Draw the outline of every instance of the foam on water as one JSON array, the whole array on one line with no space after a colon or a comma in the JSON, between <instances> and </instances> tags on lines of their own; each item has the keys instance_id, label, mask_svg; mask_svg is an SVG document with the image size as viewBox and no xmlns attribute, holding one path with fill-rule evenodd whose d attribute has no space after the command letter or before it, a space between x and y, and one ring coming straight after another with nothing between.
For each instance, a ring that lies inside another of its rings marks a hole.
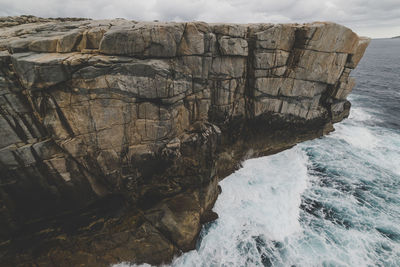
<instances>
[{"instance_id":1,"label":"foam on water","mask_svg":"<svg viewBox=\"0 0 400 267\"><path fill-rule=\"evenodd\" d=\"M312 237L313 242L319 242L323 250L319 255L309 255L299 259L298 266L318 266L322 265L345 266L400 266L400 136L399 132L377 126L380 121L373 115L373 111L356 106L352 111L350 118L342 123L336 125L336 132L324 138L299 145L306 152L310 161L309 171L312 185L303 195L301 219L305 235Z\"/></svg>"},{"instance_id":2,"label":"foam on water","mask_svg":"<svg viewBox=\"0 0 400 267\"><path fill-rule=\"evenodd\" d=\"M287 237L301 233L301 226L299 222L301 194L307 186L307 158L301 150L296 148L270 157L254 159L246 161L243 168L221 182L223 191L213 209L221 216L208 230L197 250L188 253L174 261L173 266L227 266L262 265L266 254L269 247L281 246L280 243L287 241Z\"/></svg>"}]
</instances>

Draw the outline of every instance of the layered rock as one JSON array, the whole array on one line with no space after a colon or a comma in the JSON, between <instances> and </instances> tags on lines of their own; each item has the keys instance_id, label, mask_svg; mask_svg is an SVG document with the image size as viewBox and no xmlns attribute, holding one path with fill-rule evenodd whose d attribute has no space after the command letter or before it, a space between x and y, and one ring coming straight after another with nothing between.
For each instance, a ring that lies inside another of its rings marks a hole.
<instances>
[{"instance_id":1,"label":"layered rock","mask_svg":"<svg viewBox=\"0 0 400 267\"><path fill-rule=\"evenodd\" d=\"M85 265L102 266L123 261L158 263L170 261L177 252L193 249L202 224L217 217L211 210L219 192L218 181L239 167L242 160L283 150L301 141L318 137L332 130L332 124L348 116L350 105L346 98L354 85L354 79L348 75L356 67L370 40L359 37L349 29L333 23L287 24L230 24L138 22L123 20L78 20L3 18L0 26L0 256L5 266L29 264L67 266Z\"/></svg>"}]
</instances>

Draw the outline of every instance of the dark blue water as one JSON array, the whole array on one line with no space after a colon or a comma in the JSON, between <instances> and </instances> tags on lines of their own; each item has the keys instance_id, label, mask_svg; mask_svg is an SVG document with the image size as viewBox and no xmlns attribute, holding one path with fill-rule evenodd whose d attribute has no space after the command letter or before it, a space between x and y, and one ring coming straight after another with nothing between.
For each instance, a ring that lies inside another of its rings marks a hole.
<instances>
[{"instance_id":1,"label":"dark blue water","mask_svg":"<svg viewBox=\"0 0 400 267\"><path fill-rule=\"evenodd\" d=\"M363 58L358 67L354 70L352 74L357 80L357 84L352 93L352 101L355 106L363 109L375 117L375 123L384 128L392 128L395 130L400 130L400 38L394 39L380 39L372 40Z\"/></svg>"},{"instance_id":2,"label":"dark blue water","mask_svg":"<svg viewBox=\"0 0 400 267\"><path fill-rule=\"evenodd\" d=\"M350 98L353 105L349 119L335 125L336 131L321 139L305 142L291 149L275 155L246 161L243 168L221 182L223 191L214 208L220 218L202 231L202 240L197 249L176 259L171 266L400 266L400 39L384 39L372 41L363 59L353 74L358 82Z\"/></svg>"}]
</instances>

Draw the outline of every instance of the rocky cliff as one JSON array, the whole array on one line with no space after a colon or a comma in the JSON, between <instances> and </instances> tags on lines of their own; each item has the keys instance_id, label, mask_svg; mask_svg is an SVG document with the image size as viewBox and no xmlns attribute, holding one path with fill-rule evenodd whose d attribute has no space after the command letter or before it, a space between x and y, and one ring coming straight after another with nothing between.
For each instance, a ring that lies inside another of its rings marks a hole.
<instances>
[{"instance_id":1,"label":"rocky cliff","mask_svg":"<svg viewBox=\"0 0 400 267\"><path fill-rule=\"evenodd\" d=\"M0 265L11 266L36 264L40 266L104 266L122 261L157 263L170 261L177 253L193 249L202 224L218 217L211 210L219 192L218 181L239 167L242 160L283 150L301 141L318 137L332 130L332 124L348 116L350 104L346 99L355 82L349 75L361 58L369 42L368 38L361 38L349 29L333 23L289 24L230 24L138 22L125 20L43 19L32 17L7 17L0 20Z\"/></svg>"}]
</instances>

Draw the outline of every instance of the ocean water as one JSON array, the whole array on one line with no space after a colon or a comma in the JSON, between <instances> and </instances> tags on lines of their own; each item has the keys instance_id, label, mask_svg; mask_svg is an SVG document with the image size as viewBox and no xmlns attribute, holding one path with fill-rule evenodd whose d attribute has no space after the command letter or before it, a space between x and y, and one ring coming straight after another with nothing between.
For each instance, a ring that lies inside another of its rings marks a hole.
<instances>
[{"instance_id":1,"label":"ocean water","mask_svg":"<svg viewBox=\"0 0 400 267\"><path fill-rule=\"evenodd\" d=\"M221 182L222 192L213 209L219 214L219 219L203 227L197 249L184 254L174 260L171 266L197 266L201 267L218 266L400 266L400 39L382 39L372 41L363 59L353 74L357 80L357 85L350 97L352 108L349 119L335 125L336 131L325 137L300 144L289 150L270 156L246 161L244 167Z\"/></svg>"}]
</instances>

